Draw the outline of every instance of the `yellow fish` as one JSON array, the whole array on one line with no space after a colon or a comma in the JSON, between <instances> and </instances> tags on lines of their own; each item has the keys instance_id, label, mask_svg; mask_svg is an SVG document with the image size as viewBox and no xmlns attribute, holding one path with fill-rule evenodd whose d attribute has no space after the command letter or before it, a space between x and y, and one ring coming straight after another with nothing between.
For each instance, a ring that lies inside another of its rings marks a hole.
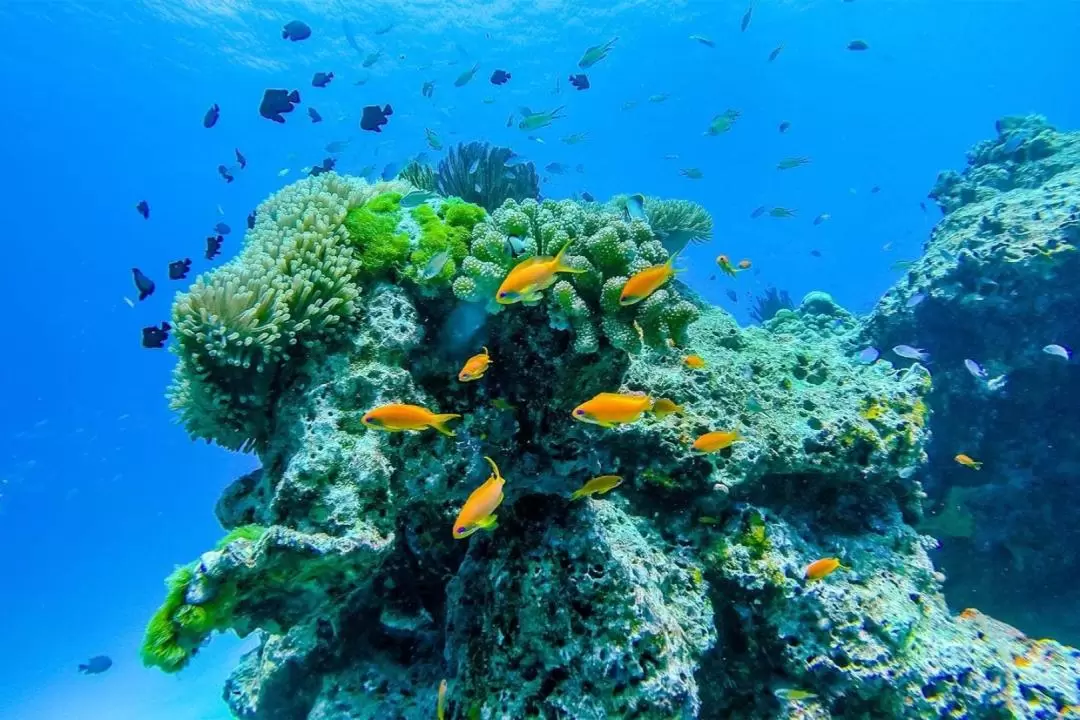
<instances>
[{"instance_id":1,"label":"yellow fish","mask_svg":"<svg viewBox=\"0 0 1080 720\"><path fill-rule=\"evenodd\" d=\"M632 423L639 419L644 412L650 410L653 406L653 400L645 394L599 393L593 398L574 409L572 416L577 420L598 425L609 428L619 424Z\"/></svg>"},{"instance_id":2,"label":"yellow fish","mask_svg":"<svg viewBox=\"0 0 1080 720\"><path fill-rule=\"evenodd\" d=\"M530 302L538 300L542 295L542 291L554 284L557 272L582 273L587 271L564 264L564 254L573 240L569 240L554 257L539 256L523 260L510 271L498 289L495 300L500 304L511 304L523 301Z\"/></svg>"},{"instance_id":3,"label":"yellow fish","mask_svg":"<svg viewBox=\"0 0 1080 720\"><path fill-rule=\"evenodd\" d=\"M432 428L445 435L452 437L456 434L445 426L446 422L452 419L460 418L461 414L435 414L425 408L413 405L393 403L381 406L368 411L362 418L362 423L371 428L392 432L409 431L417 431Z\"/></svg>"},{"instance_id":4,"label":"yellow fish","mask_svg":"<svg viewBox=\"0 0 1080 720\"><path fill-rule=\"evenodd\" d=\"M472 492L461 509L454 523L452 536L456 539L464 539L480 529L493 530L497 525L497 519L493 513L504 499L503 488L505 481L494 461L489 457L484 457L493 469L493 474L481 485Z\"/></svg>"},{"instance_id":5,"label":"yellow fish","mask_svg":"<svg viewBox=\"0 0 1080 720\"><path fill-rule=\"evenodd\" d=\"M661 398L653 404L652 412L656 418L661 420L670 414L683 412L683 406L678 404L667 398Z\"/></svg>"},{"instance_id":6,"label":"yellow fish","mask_svg":"<svg viewBox=\"0 0 1080 720\"><path fill-rule=\"evenodd\" d=\"M459 373L458 378L459 382L467 382L480 379L486 372L491 362L489 352L485 345L482 353L474 355L467 360Z\"/></svg>"},{"instance_id":7,"label":"yellow fish","mask_svg":"<svg viewBox=\"0 0 1080 720\"><path fill-rule=\"evenodd\" d=\"M677 272L673 266L676 255L672 254L665 264L651 266L640 271L628 279L622 290L619 302L624 306L635 304L645 299L668 281Z\"/></svg>"},{"instance_id":8,"label":"yellow fish","mask_svg":"<svg viewBox=\"0 0 1080 720\"><path fill-rule=\"evenodd\" d=\"M584 484L581 488L572 493L570 499L574 500L599 494L603 494L622 484L623 480L622 476L610 475L603 475L591 479Z\"/></svg>"},{"instance_id":9,"label":"yellow fish","mask_svg":"<svg viewBox=\"0 0 1080 720\"><path fill-rule=\"evenodd\" d=\"M848 569L841 564L838 558L832 557L817 560L807 565L804 571L804 577L811 581L823 579L838 569Z\"/></svg>"},{"instance_id":10,"label":"yellow fish","mask_svg":"<svg viewBox=\"0 0 1080 720\"><path fill-rule=\"evenodd\" d=\"M439 685L437 699L437 704L436 708L437 712L437 720L444 720L445 716L445 706L447 687L447 679L442 679Z\"/></svg>"},{"instance_id":11,"label":"yellow fish","mask_svg":"<svg viewBox=\"0 0 1080 720\"><path fill-rule=\"evenodd\" d=\"M706 367L706 361L700 356L696 354L692 354L683 358L683 363L688 367L692 369L700 369Z\"/></svg>"},{"instance_id":12,"label":"yellow fish","mask_svg":"<svg viewBox=\"0 0 1080 720\"><path fill-rule=\"evenodd\" d=\"M727 431L720 430L707 433L697 438L693 443L692 448L703 453L710 453L718 451L728 447L734 443L744 439L737 430Z\"/></svg>"},{"instance_id":13,"label":"yellow fish","mask_svg":"<svg viewBox=\"0 0 1080 720\"><path fill-rule=\"evenodd\" d=\"M977 461L965 454L957 454L954 459L957 463L975 470L979 470L983 464L981 461Z\"/></svg>"}]
</instances>

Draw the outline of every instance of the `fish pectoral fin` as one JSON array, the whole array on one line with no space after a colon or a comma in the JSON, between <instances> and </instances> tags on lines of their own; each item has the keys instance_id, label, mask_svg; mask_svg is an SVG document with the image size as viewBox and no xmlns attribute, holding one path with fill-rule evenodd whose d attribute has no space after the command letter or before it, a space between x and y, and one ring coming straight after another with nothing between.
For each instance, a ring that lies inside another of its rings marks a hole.
<instances>
[{"instance_id":1,"label":"fish pectoral fin","mask_svg":"<svg viewBox=\"0 0 1080 720\"><path fill-rule=\"evenodd\" d=\"M493 514L491 514L477 521L474 526L475 530L483 529L486 530L493 530L498 527L497 517Z\"/></svg>"},{"instance_id":2,"label":"fish pectoral fin","mask_svg":"<svg viewBox=\"0 0 1080 720\"><path fill-rule=\"evenodd\" d=\"M542 299L543 295L541 291L537 290L533 290L522 296L522 302L536 302Z\"/></svg>"}]
</instances>

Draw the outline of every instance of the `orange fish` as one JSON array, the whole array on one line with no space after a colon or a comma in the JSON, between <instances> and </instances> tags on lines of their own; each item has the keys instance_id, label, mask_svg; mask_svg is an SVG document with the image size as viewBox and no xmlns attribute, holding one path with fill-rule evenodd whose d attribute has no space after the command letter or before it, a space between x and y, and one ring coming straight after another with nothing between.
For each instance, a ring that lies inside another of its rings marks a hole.
<instances>
[{"instance_id":1,"label":"orange fish","mask_svg":"<svg viewBox=\"0 0 1080 720\"><path fill-rule=\"evenodd\" d=\"M487 348L483 347L483 352L475 355L471 357L467 360L459 373L458 378L460 382L467 382L480 379L485 373L491 363L489 352Z\"/></svg>"},{"instance_id":2,"label":"orange fish","mask_svg":"<svg viewBox=\"0 0 1080 720\"><path fill-rule=\"evenodd\" d=\"M804 577L810 581L820 580L826 577L838 569L848 569L841 564L838 558L832 557L817 560L807 565L804 571Z\"/></svg>"},{"instance_id":3,"label":"orange fish","mask_svg":"<svg viewBox=\"0 0 1080 720\"><path fill-rule=\"evenodd\" d=\"M716 259L717 264L723 273L731 277L735 277L738 271L733 265L730 260L726 255L721 254Z\"/></svg>"},{"instance_id":4,"label":"orange fish","mask_svg":"<svg viewBox=\"0 0 1080 720\"><path fill-rule=\"evenodd\" d=\"M700 436L693 442L692 449L705 453L711 453L730 447L733 443L744 440L738 430L725 431L721 430L719 431L713 431Z\"/></svg>"},{"instance_id":5,"label":"orange fish","mask_svg":"<svg viewBox=\"0 0 1080 720\"><path fill-rule=\"evenodd\" d=\"M462 417L458 414L436 414L420 406L393 403L375 408L365 413L362 419L362 423L371 428L392 432L409 431L417 431L432 428L445 435L452 437L456 434L445 426L447 421Z\"/></svg>"},{"instance_id":6,"label":"orange fish","mask_svg":"<svg viewBox=\"0 0 1080 720\"><path fill-rule=\"evenodd\" d=\"M645 299L662 286L679 271L674 269L673 265L676 255L672 254L664 264L651 266L636 273L628 279L622 290L619 301L622 306L632 305Z\"/></svg>"},{"instance_id":7,"label":"orange fish","mask_svg":"<svg viewBox=\"0 0 1080 720\"><path fill-rule=\"evenodd\" d=\"M511 304L523 301L532 302L540 299L542 292L556 282L556 274L560 272L581 273L587 272L565 264L564 255L573 240L569 240L554 257L536 256L522 261L509 272L497 291L496 300L498 304Z\"/></svg>"},{"instance_id":8,"label":"orange fish","mask_svg":"<svg viewBox=\"0 0 1080 720\"><path fill-rule=\"evenodd\" d=\"M683 358L683 363L688 367L692 369L700 369L706 367L706 361L700 356L696 354L692 354Z\"/></svg>"},{"instance_id":9,"label":"orange fish","mask_svg":"<svg viewBox=\"0 0 1080 720\"><path fill-rule=\"evenodd\" d=\"M574 500L599 494L603 494L619 486L623 481L622 476L610 475L603 475L591 479L584 484L581 488L572 493L570 499Z\"/></svg>"},{"instance_id":10,"label":"orange fish","mask_svg":"<svg viewBox=\"0 0 1080 720\"><path fill-rule=\"evenodd\" d=\"M979 611L974 608L966 608L960 613L959 617L963 619L973 619L979 616Z\"/></svg>"},{"instance_id":11,"label":"orange fish","mask_svg":"<svg viewBox=\"0 0 1080 720\"><path fill-rule=\"evenodd\" d=\"M1032 660L1025 655L1013 655L1012 659L1015 666L1022 668L1026 668L1032 666Z\"/></svg>"},{"instance_id":12,"label":"orange fish","mask_svg":"<svg viewBox=\"0 0 1080 720\"><path fill-rule=\"evenodd\" d=\"M653 415L658 419L662 420L667 416L674 413L683 413L683 406L677 404L673 401L667 398L661 398L654 403L652 410Z\"/></svg>"},{"instance_id":13,"label":"orange fish","mask_svg":"<svg viewBox=\"0 0 1080 720\"><path fill-rule=\"evenodd\" d=\"M975 470L979 470L982 466L982 462L976 461L968 455L962 453L955 456L954 459L957 463Z\"/></svg>"},{"instance_id":14,"label":"orange fish","mask_svg":"<svg viewBox=\"0 0 1080 720\"><path fill-rule=\"evenodd\" d=\"M738 263L738 267L742 270L748 269L752 267L752 262L748 259L743 259Z\"/></svg>"},{"instance_id":15,"label":"orange fish","mask_svg":"<svg viewBox=\"0 0 1080 720\"><path fill-rule=\"evenodd\" d=\"M495 462L489 457L484 457L491 466L494 472L486 481L472 492L461 509L454 523L452 536L456 539L464 539L480 529L491 530L498 526L494 513L504 498L503 489L505 482Z\"/></svg>"},{"instance_id":16,"label":"orange fish","mask_svg":"<svg viewBox=\"0 0 1080 720\"><path fill-rule=\"evenodd\" d=\"M654 403L652 399L644 394L600 393L593 398L574 409L572 417L577 420L610 428L620 424L632 423L638 420L643 413L651 409Z\"/></svg>"}]
</instances>

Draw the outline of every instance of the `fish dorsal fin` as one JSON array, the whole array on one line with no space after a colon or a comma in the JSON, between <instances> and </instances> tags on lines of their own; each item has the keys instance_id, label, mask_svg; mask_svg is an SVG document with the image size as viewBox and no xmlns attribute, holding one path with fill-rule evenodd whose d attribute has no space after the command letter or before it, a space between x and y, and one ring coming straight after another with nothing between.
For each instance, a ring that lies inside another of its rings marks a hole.
<instances>
[{"instance_id":1,"label":"fish dorsal fin","mask_svg":"<svg viewBox=\"0 0 1080 720\"><path fill-rule=\"evenodd\" d=\"M538 264L550 262L552 258L544 256L534 256L519 262L517 266L515 266L514 270L520 270L531 267Z\"/></svg>"},{"instance_id":2,"label":"fish dorsal fin","mask_svg":"<svg viewBox=\"0 0 1080 720\"><path fill-rule=\"evenodd\" d=\"M501 475L500 471L497 465L492 458L484 455L484 458L491 466L493 470L493 476L488 480L495 480L505 482L505 479Z\"/></svg>"}]
</instances>

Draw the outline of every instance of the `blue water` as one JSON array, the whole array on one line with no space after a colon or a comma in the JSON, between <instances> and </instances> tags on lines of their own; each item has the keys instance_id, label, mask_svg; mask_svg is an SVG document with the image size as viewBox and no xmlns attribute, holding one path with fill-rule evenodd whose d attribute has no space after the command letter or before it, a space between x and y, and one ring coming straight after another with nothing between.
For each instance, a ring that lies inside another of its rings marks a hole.
<instances>
[{"instance_id":1,"label":"blue water","mask_svg":"<svg viewBox=\"0 0 1080 720\"><path fill-rule=\"evenodd\" d=\"M219 637L178 677L143 669L136 657L143 626L162 598L162 580L174 565L194 558L222 535L211 511L222 487L257 461L188 440L162 399L174 357L139 347L139 328L167 319L171 293L184 285L167 281L165 264L189 255L203 271L202 240L219 220L234 227L219 262L237 251L246 215L260 200L322 159L327 141L352 139L338 171L402 161L425 149L424 128L436 130L446 145L477 138L511 146L537 163L585 164L586 173L552 177L542 190L547 197L635 192L699 201L715 216L716 240L685 254L690 284L746 321L749 293L776 284L797 299L811 289L826 289L848 308L865 310L899 276L890 265L916 256L939 212L918 207L940 169L963 167L965 148L992 134L996 117L1041 112L1060 128L1080 127L1075 81L1080 4L1070 2L826 1L757 2L749 30L738 31L744 2L610 3L429 3L407 13L400 3L292 3L263 4L233 0L74 3L9 0L0 6L5 231L0 297L6 320L0 327L0 568L0 718L227 719L220 686L241 650L238 639ZM544 145L505 125L507 114L523 104L538 110L566 105L565 118L541 133ZM255 112L266 87L299 88L305 101L284 126L270 123ZM593 88L577 93L565 81L585 47L618 37L610 57L588 71ZM388 102L397 110L381 136L358 131L359 109ZM130 268L143 267L158 283L157 294L132 310ZM718 253L752 260L755 272L710 282ZM365 52L384 48L383 58L367 72L341 32L347 15ZM720 137L702 136L712 116L730 107L743 112L733 131ZM280 26L296 17L310 23L314 36L299 44L280 40ZM250 163L229 186L215 172L239 147ZM78 675L76 664L103 652L116 662L106 675ZM748 218L758 205L796 207L795 219ZM811 165L782 173L774 165L792 154L812 157ZM481 68L470 85L455 89L452 81L475 61ZM203 112L216 101L222 118L211 131L201 127ZM334 83L322 90L309 86L314 71L335 71ZM495 67L512 71L512 82L497 88L486 80ZM571 148L558 138L586 130L589 140ZM844 50L857 37L872 45L864 54ZM141 198L152 205L148 223L133 210ZM688 181L677 170L700 167L705 178ZM433 99L421 98L420 86L437 80ZM710 36L715 49L687 39L691 33ZM325 122L311 125L306 107L317 107ZM786 47L773 64L765 58L782 41ZM822 212L833 218L816 228L810 221ZM724 294L730 287L741 296L736 306Z\"/></svg>"}]
</instances>

